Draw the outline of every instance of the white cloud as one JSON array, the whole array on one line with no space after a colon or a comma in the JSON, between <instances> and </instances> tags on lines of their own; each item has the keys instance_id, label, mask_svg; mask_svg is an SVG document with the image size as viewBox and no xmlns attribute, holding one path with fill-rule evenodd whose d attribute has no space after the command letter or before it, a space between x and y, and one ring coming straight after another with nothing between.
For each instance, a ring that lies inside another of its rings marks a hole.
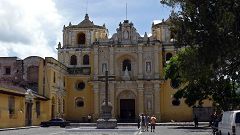
<instances>
[{"instance_id":1,"label":"white cloud","mask_svg":"<svg viewBox=\"0 0 240 135\"><path fill-rule=\"evenodd\" d=\"M62 22L61 21L63 17L59 14L57 9L53 0L1 0L0 5L0 19L1 17L0 26L0 52L1 50L0 56L9 56L16 55L17 57L24 58L32 55L44 57L49 56L56 58L56 50L55 50L57 42L61 39Z\"/></svg>"},{"instance_id":2,"label":"white cloud","mask_svg":"<svg viewBox=\"0 0 240 135\"><path fill-rule=\"evenodd\" d=\"M153 20L153 23L156 24L161 23L163 21L161 20Z\"/></svg>"}]
</instances>

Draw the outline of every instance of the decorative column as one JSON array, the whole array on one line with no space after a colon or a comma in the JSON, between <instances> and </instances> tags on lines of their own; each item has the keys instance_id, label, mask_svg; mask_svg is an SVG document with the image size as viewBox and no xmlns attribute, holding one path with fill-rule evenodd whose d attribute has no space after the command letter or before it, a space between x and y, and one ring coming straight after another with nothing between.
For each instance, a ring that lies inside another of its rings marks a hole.
<instances>
[{"instance_id":1,"label":"decorative column","mask_svg":"<svg viewBox=\"0 0 240 135\"><path fill-rule=\"evenodd\" d=\"M115 117L115 93L114 84L115 83L111 82L109 84L109 88L110 92L109 90L110 94L109 97L110 95L110 101L112 104L112 116Z\"/></svg>"},{"instance_id":2,"label":"decorative column","mask_svg":"<svg viewBox=\"0 0 240 135\"><path fill-rule=\"evenodd\" d=\"M142 56L143 58L142 53L143 55L142 45L138 45L138 79L143 79L143 63Z\"/></svg>"},{"instance_id":3,"label":"decorative column","mask_svg":"<svg viewBox=\"0 0 240 135\"><path fill-rule=\"evenodd\" d=\"M94 80L98 80L98 68L99 64L98 63L98 47L96 46L94 46L94 61L93 59L94 63L93 61L94 65L94 71L93 69L94 73Z\"/></svg>"},{"instance_id":4,"label":"decorative column","mask_svg":"<svg viewBox=\"0 0 240 135\"><path fill-rule=\"evenodd\" d=\"M110 52L109 63L109 67L110 75L113 75L114 73L114 48L112 45L109 49L111 50L109 50Z\"/></svg>"},{"instance_id":5,"label":"decorative column","mask_svg":"<svg viewBox=\"0 0 240 135\"><path fill-rule=\"evenodd\" d=\"M163 58L163 54L162 45L161 46L159 49L160 49L159 60L160 64L159 65L160 79L163 79L163 75L164 77L163 72L163 62L164 62Z\"/></svg>"},{"instance_id":6,"label":"decorative column","mask_svg":"<svg viewBox=\"0 0 240 135\"><path fill-rule=\"evenodd\" d=\"M156 116L157 116L159 121L161 121L160 114L160 84L158 82L154 82L154 104L155 102L154 107L154 112Z\"/></svg>"},{"instance_id":7,"label":"decorative column","mask_svg":"<svg viewBox=\"0 0 240 135\"><path fill-rule=\"evenodd\" d=\"M138 93L138 107L139 113L144 113L144 95L143 97L144 93L143 83L139 81L138 84L138 89L137 87Z\"/></svg>"},{"instance_id":8,"label":"decorative column","mask_svg":"<svg viewBox=\"0 0 240 135\"><path fill-rule=\"evenodd\" d=\"M94 93L94 117L97 118L99 117L99 84L98 83L94 83L93 87Z\"/></svg>"},{"instance_id":9,"label":"decorative column","mask_svg":"<svg viewBox=\"0 0 240 135\"><path fill-rule=\"evenodd\" d=\"M31 89L28 89L25 94L25 100L26 110L25 108L26 112L25 111L26 115L25 122L26 126L31 126L32 124L32 107L34 100L34 94L33 94Z\"/></svg>"},{"instance_id":10,"label":"decorative column","mask_svg":"<svg viewBox=\"0 0 240 135\"><path fill-rule=\"evenodd\" d=\"M158 45L155 45L154 48L154 77L155 79L159 79L159 49Z\"/></svg>"}]
</instances>

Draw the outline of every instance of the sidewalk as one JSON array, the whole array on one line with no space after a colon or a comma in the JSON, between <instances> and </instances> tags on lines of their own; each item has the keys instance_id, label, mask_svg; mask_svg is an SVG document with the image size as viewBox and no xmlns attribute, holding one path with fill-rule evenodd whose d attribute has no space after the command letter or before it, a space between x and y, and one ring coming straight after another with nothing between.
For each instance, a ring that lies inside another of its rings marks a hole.
<instances>
[{"instance_id":1,"label":"sidewalk","mask_svg":"<svg viewBox=\"0 0 240 135\"><path fill-rule=\"evenodd\" d=\"M156 126L194 126L194 123L192 122L168 122L164 123L156 123ZM96 127L96 123L70 123L70 126L65 128L71 128L86 127ZM12 130L25 129L35 128L39 128L41 126L25 126L27 127L23 127L9 128L4 128L0 129L0 131ZM118 126L133 126L137 127L137 123L117 123ZM208 126L208 122L199 122L199 126L203 126L206 127Z\"/></svg>"},{"instance_id":2,"label":"sidewalk","mask_svg":"<svg viewBox=\"0 0 240 135\"><path fill-rule=\"evenodd\" d=\"M194 126L194 123L192 122L168 122L164 123L156 123L156 126ZM96 123L70 123L71 126L69 127L84 127L89 126L96 127ZM118 126L137 126L137 123L117 123ZM199 126L208 126L209 123L207 122L199 122Z\"/></svg>"},{"instance_id":3,"label":"sidewalk","mask_svg":"<svg viewBox=\"0 0 240 135\"><path fill-rule=\"evenodd\" d=\"M41 126L25 126L27 127L23 127L9 128L0 128L0 132L1 131L13 130L24 129L37 128Z\"/></svg>"}]
</instances>

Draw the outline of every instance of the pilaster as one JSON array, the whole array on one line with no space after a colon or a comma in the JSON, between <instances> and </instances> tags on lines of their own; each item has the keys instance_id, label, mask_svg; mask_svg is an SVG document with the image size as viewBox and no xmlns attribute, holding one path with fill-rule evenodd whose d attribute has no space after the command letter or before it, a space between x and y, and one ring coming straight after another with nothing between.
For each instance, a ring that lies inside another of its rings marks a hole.
<instances>
[{"instance_id":1,"label":"pilaster","mask_svg":"<svg viewBox=\"0 0 240 135\"><path fill-rule=\"evenodd\" d=\"M142 45L138 45L138 79L142 79L143 77L143 60L142 60L143 58L143 54Z\"/></svg>"},{"instance_id":2,"label":"pilaster","mask_svg":"<svg viewBox=\"0 0 240 135\"><path fill-rule=\"evenodd\" d=\"M137 91L138 89L138 107L139 113L144 113L144 91L143 82L138 82L138 86Z\"/></svg>"},{"instance_id":3,"label":"pilaster","mask_svg":"<svg viewBox=\"0 0 240 135\"><path fill-rule=\"evenodd\" d=\"M160 79L163 79L163 75L164 77L163 72L163 61L164 63L163 57L163 53L162 48L161 46L159 53L160 51L159 56L159 62L160 60L159 67Z\"/></svg>"},{"instance_id":4,"label":"pilaster","mask_svg":"<svg viewBox=\"0 0 240 135\"><path fill-rule=\"evenodd\" d=\"M93 87L94 97L94 118L98 118L99 114L99 84L98 83L94 83Z\"/></svg>"},{"instance_id":5,"label":"pilaster","mask_svg":"<svg viewBox=\"0 0 240 135\"><path fill-rule=\"evenodd\" d=\"M114 47L110 47L109 50L110 48L110 52L109 65L109 69L108 70L110 71L110 75L113 75L114 73Z\"/></svg>"},{"instance_id":6,"label":"pilaster","mask_svg":"<svg viewBox=\"0 0 240 135\"><path fill-rule=\"evenodd\" d=\"M156 45L154 47L154 77L155 79L159 79L159 47L160 46Z\"/></svg>"},{"instance_id":7,"label":"pilaster","mask_svg":"<svg viewBox=\"0 0 240 135\"><path fill-rule=\"evenodd\" d=\"M110 101L112 105L112 115L115 119L115 93L114 84L115 83L111 82L110 81L109 86L110 100Z\"/></svg>"},{"instance_id":8,"label":"pilaster","mask_svg":"<svg viewBox=\"0 0 240 135\"><path fill-rule=\"evenodd\" d=\"M98 80L98 65L99 67L98 60L98 47L95 46L94 49L94 61L93 59L94 63L94 80Z\"/></svg>"},{"instance_id":9,"label":"pilaster","mask_svg":"<svg viewBox=\"0 0 240 135\"><path fill-rule=\"evenodd\" d=\"M156 116L157 116L159 121L161 120L160 113L160 84L156 82L154 84L154 104L155 102L154 107L154 112Z\"/></svg>"}]
</instances>

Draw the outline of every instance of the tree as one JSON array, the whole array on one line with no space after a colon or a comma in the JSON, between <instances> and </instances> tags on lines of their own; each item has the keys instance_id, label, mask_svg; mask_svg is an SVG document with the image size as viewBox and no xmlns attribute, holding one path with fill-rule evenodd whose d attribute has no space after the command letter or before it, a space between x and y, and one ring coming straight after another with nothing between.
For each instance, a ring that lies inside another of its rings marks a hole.
<instances>
[{"instance_id":1,"label":"tree","mask_svg":"<svg viewBox=\"0 0 240 135\"><path fill-rule=\"evenodd\" d=\"M211 98L225 110L236 108L236 101L238 101L239 97L236 91L240 83L240 8L240 0L165 0L161 0L161 3L178 9L179 11L172 12L170 17L171 23L171 29L175 34L176 43L175 41L175 47L184 48L176 57L172 58L169 64L166 68L166 77L177 80L185 86L174 95L179 98L184 97L186 98L186 102L189 106L193 106L198 101L200 105L203 99Z\"/></svg>"}]
</instances>

